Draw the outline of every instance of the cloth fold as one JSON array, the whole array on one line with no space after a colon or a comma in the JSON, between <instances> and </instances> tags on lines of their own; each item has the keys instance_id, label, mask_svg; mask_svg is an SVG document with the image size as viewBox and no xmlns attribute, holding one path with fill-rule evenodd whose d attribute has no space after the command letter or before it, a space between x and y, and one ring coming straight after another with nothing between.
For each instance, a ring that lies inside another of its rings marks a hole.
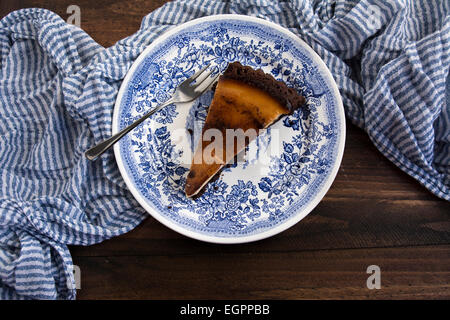
<instances>
[{"instance_id":1,"label":"cloth fold","mask_svg":"<svg viewBox=\"0 0 450 320\"><path fill-rule=\"evenodd\" d=\"M439 197L450 201L450 87L449 83L450 47L450 3L446 1L394 0L389 2L381 0L300 0L286 1L264 0L227 1L181 0L170 2L144 17L139 31L108 48L101 47L82 30L66 23L54 13L43 9L25 9L13 12L0 20L0 299L74 299L76 295L72 260L67 245L90 245L129 231L145 219L146 214L129 193L118 170L111 150L97 162L88 162L83 155L85 149L110 135L113 105L121 82L133 62L146 46L172 26L207 15L230 13L255 16L272 21L294 32L316 51L326 63L339 87L348 120L366 131L377 148L390 160Z\"/></svg>"}]
</instances>

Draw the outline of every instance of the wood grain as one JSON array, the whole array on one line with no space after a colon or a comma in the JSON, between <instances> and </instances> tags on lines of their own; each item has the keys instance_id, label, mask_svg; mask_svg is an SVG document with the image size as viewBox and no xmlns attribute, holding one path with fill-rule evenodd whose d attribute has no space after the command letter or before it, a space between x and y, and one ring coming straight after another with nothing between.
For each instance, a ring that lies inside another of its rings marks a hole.
<instances>
[{"instance_id":1,"label":"wood grain","mask_svg":"<svg viewBox=\"0 0 450 320\"><path fill-rule=\"evenodd\" d=\"M0 17L4 16L10 12L18 9L35 7L47 9L51 10L59 15L65 20L71 15L67 13L67 8L71 5L79 5L81 12L81 28L87 32L93 39L103 46L108 47L114 44L119 40L132 34L138 30L143 17L147 14L163 5L167 0L94 0L25 0L0 0Z\"/></svg>"},{"instance_id":2,"label":"wood grain","mask_svg":"<svg viewBox=\"0 0 450 320\"><path fill-rule=\"evenodd\" d=\"M253 243L226 246L209 244L189 239L170 230L151 218L129 233L90 247L70 247L74 262L81 270L82 288L78 293L79 299L172 299L176 298L201 299L286 299L343 299L348 298L367 299L399 299L404 298L449 299L450 292L450 204L432 195L417 182L397 168L379 153L362 130L348 123L346 145L342 165L334 183L322 202L302 221L288 230L272 238ZM81 10L81 27L101 45L108 46L138 30L143 16L167 2L163 0L98 0L94 1L80 0L0 0L0 18L13 10L29 7L43 7L58 13L64 20L69 16L65 11L70 4L77 4ZM380 265L382 273L382 290L367 290L365 283L368 276L365 271L370 264Z\"/></svg>"},{"instance_id":3,"label":"wood grain","mask_svg":"<svg viewBox=\"0 0 450 320\"><path fill-rule=\"evenodd\" d=\"M325 250L273 253L221 253L178 255L99 257L77 257L74 261L81 266L83 283L78 293L78 299L174 299L209 299L213 298L232 299L339 299L347 298L358 299L412 299L435 298L446 299L450 298L450 264L448 259L443 261L442 256L450 256L450 245L440 247L410 247L381 249ZM366 269L371 264L377 264L381 270L381 289L368 290L366 283L368 276Z\"/></svg>"}]
</instances>

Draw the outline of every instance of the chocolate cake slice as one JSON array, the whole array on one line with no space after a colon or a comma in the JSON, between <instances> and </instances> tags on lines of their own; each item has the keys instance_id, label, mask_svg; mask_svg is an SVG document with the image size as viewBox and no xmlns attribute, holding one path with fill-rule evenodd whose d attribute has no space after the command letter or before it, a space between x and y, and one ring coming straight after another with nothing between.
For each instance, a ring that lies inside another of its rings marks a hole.
<instances>
[{"instance_id":1,"label":"chocolate cake slice","mask_svg":"<svg viewBox=\"0 0 450 320\"><path fill-rule=\"evenodd\" d=\"M253 128L257 135L261 129L265 129L284 115L290 114L305 103L305 98L297 93L294 89L288 87L284 82L278 81L270 75L265 73L261 70L255 70L238 62L234 62L229 64L223 75L220 75L202 132L202 136L195 151L193 161L186 181L185 192L188 197L196 196L217 173L251 142L256 136L248 137L243 144L234 146L234 141L226 141L227 129L240 129L244 132ZM223 141L208 141L205 137L209 129L213 129L221 134ZM215 146L212 150L210 159L204 159L204 151L212 142ZM233 144L233 148L227 148L231 143Z\"/></svg>"}]
</instances>

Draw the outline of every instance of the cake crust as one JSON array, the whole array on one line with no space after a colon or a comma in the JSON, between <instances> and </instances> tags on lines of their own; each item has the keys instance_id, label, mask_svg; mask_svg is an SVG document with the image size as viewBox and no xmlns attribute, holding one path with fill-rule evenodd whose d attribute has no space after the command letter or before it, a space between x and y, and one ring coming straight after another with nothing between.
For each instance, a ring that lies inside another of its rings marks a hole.
<instances>
[{"instance_id":1,"label":"cake crust","mask_svg":"<svg viewBox=\"0 0 450 320\"><path fill-rule=\"evenodd\" d=\"M287 86L284 82L276 80L274 77L269 74L264 73L264 71L260 69L256 70L248 66L244 66L240 62L236 61L229 64L222 77L239 81L241 81L250 85L258 88L266 92L274 98L276 99L291 112L303 105L305 102L305 98L299 94L298 94L296 90Z\"/></svg>"}]
</instances>

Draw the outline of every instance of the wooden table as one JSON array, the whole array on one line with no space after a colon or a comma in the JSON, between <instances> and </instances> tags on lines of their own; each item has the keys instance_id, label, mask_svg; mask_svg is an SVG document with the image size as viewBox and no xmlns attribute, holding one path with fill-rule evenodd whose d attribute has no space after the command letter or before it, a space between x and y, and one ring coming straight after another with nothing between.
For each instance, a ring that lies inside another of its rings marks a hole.
<instances>
[{"instance_id":1,"label":"wooden table","mask_svg":"<svg viewBox=\"0 0 450 320\"><path fill-rule=\"evenodd\" d=\"M321 203L305 219L285 232L266 240L242 245L213 245L189 239L170 230L151 217L130 233L90 247L71 247L74 263L81 268L81 288L78 292L79 299L256 299L330 299L353 298L372 299L433 298L450 298L450 204L434 196L413 179L392 164L380 154L363 131L348 123L346 147L342 165L333 185ZM77 4L81 9L81 27L102 45L109 46L137 30L144 15L162 5L165 0L98 0L94 1L86 0L0 0L0 17L13 10L28 7L43 7L54 11L65 19L69 16L65 11L70 4ZM369 265L378 265L381 270L381 289L369 290L365 283L370 275L365 272Z\"/></svg>"}]
</instances>

